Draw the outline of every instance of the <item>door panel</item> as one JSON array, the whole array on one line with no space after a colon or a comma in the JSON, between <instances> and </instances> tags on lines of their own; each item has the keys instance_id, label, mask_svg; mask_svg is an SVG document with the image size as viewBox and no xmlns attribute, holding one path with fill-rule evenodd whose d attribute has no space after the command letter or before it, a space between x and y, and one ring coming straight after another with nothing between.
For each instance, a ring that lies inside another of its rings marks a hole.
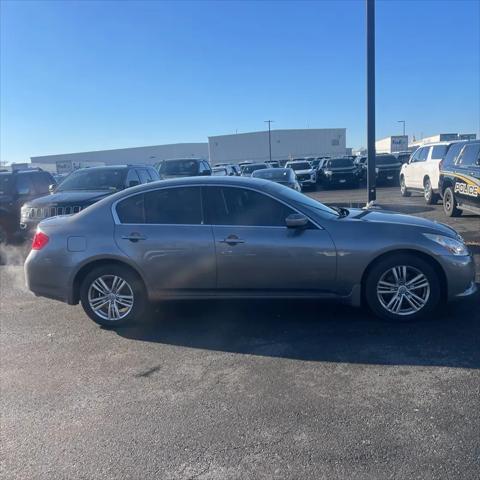
<instances>
[{"instance_id":1,"label":"door panel","mask_svg":"<svg viewBox=\"0 0 480 480\"><path fill-rule=\"evenodd\" d=\"M216 283L215 254L213 241L212 228L206 225L136 225L122 224L115 227L115 239L118 247L136 263L142 271L151 292L159 295L162 290L209 289L215 288Z\"/></svg>"},{"instance_id":2,"label":"door panel","mask_svg":"<svg viewBox=\"0 0 480 480\"><path fill-rule=\"evenodd\" d=\"M333 287L336 276L336 253L334 245L329 235L325 230L315 229L290 229L286 227L219 226L213 226L217 257L217 284L219 289L300 290L309 290L328 291ZM228 242L233 238L238 240L234 243Z\"/></svg>"}]
</instances>

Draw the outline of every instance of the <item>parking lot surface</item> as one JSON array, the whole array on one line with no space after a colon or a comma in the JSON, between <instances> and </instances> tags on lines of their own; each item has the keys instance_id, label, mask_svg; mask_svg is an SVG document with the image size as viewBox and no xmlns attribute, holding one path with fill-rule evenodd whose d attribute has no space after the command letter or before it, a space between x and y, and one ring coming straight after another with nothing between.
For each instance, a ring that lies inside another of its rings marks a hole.
<instances>
[{"instance_id":1,"label":"parking lot surface","mask_svg":"<svg viewBox=\"0 0 480 480\"><path fill-rule=\"evenodd\" d=\"M265 478L291 479L374 478L471 479L480 477L480 348L480 295L448 306L427 321L403 325L382 323L365 311L317 301L234 301L168 302L157 306L155 313L142 324L113 331L99 328L85 316L81 308L31 296L24 288L20 254L8 253L11 265L0 267L1 365L1 410L2 476L11 479L214 479ZM479 218L471 215L451 220L444 216L440 206L425 206L420 196L401 200L396 189L378 189L379 205L452 224L475 250L480 243ZM327 203L347 204L364 201L365 190L349 191L320 191L310 193Z\"/></svg>"}]
</instances>

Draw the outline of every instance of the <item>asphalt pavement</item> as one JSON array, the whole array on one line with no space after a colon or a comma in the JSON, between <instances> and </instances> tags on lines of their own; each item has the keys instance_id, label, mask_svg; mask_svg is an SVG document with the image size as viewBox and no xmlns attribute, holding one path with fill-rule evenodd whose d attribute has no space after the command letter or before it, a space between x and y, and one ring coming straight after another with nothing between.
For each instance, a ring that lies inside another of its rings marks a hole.
<instances>
[{"instance_id":1,"label":"asphalt pavement","mask_svg":"<svg viewBox=\"0 0 480 480\"><path fill-rule=\"evenodd\" d=\"M472 479L480 477L480 294L462 303L451 304L426 321L402 325L379 322L364 311L332 303L309 301L221 301L167 302L157 306L156 312L142 324L113 331L100 328L86 317L81 308L31 296L22 285L21 252L9 250L9 266L0 267L1 455L2 479L246 479ZM361 202L364 192L320 191L311 194L327 202ZM455 224L474 249L479 240L478 217L462 218ZM379 204L399 203L392 190L379 193ZM403 208L421 208L421 198L402 199ZM438 216L439 206L415 214Z\"/></svg>"}]
</instances>

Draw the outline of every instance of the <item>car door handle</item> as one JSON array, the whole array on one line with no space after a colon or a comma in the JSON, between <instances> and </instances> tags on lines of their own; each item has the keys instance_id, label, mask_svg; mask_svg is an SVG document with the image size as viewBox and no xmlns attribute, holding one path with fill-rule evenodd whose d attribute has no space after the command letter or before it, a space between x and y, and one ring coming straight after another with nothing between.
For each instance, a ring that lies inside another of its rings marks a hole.
<instances>
[{"instance_id":1,"label":"car door handle","mask_svg":"<svg viewBox=\"0 0 480 480\"><path fill-rule=\"evenodd\" d=\"M219 243L225 243L229 245L233 245L245 243L245 241L241 239L234 235L230 235L224 239L219 241Z\"/></svg>"},{"instance_id":2,"label":"car door handle","mask_svg":"<svg viewBox=\"0 0 480 480\"><path fill-rule=\"evenodd\" d=\"M132 242L136 242L140 240L146 240L147 237L143 236L140 234L136 233L132 233L132 234L121 236L122 239L131 241Z\"/></svg>"}]
</instances>

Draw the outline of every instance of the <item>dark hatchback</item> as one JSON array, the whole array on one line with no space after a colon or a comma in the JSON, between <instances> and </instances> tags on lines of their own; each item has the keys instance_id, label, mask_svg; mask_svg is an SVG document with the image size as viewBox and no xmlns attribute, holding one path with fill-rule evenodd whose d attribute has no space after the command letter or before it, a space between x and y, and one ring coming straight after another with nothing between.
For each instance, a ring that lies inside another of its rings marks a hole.
<instances>
[{"instance_id":1,"label":"dark hatchback","mask_svg":"<svg viewBox=\"0 0 480 480\"><path fill-rule=\"evenodd\" d=\"M351 158L334 158L326 161L319 170L320 182L324 186L328 187L339 186L358 186L359 178L357 166L356 166Z\"/></svg>"},{"instance_id":2,"label":"dark hatchback","mask_svg":"<svg viewBox=\"0 0 480 480\"><path fill-rule=\"evenodd\" d=\"M399 184L399 178L400 172L402 165L401 161L391 154L381 154L376 156L375 162L376 170L376 178L378 183L382 184Z\"/></svg>"},{"instance_id":3,"label":"dark hatchback","mask_svg":"<svg viewBox=\"0 0 480 480\"><path fill-rule=\"evenodd\" d=\"M20 227L25 234L34 230L39 222L46 218L61 215L68 215L77 213L103 198L126 188L158 180L160 179L158 172L151 166L140 166L125 165L121 166L92 167L76 170L66 177L57 187L53 189L51 194L26 202L21 209Z\"/></svg>"}]
</instances>

